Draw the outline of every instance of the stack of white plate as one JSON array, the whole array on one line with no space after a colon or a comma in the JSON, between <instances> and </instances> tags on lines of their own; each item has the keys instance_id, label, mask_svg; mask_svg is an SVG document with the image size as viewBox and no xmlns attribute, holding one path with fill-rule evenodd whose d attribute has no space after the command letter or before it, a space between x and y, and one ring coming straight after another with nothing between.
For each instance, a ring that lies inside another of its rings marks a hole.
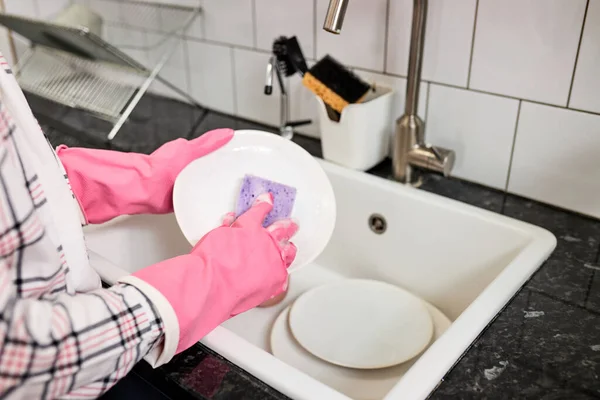
<instances>
[{"instance_id":1,"label":"stack of white plate","mask_svg":"<svg viewBox=\"0 0 600 400\"><path fill-rule=\"evenodd\" d=\"M271 336L271 349L274 356L306 373L321 382L354 399L382 399L414 363L420 354L450 326L451 321L435 307L401 288L379 281L356 279L350 279L315 288L303 294L280 314L273 325Z\"/></svg>"}]
</instances>

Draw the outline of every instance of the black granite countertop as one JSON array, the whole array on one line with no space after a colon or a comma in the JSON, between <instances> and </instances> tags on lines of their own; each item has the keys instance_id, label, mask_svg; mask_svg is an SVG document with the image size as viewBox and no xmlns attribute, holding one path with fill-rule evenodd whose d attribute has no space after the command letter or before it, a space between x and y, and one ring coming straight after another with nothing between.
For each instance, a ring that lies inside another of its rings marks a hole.
<instances>
[{"instance_id":1,"label":"black granite countertop","mask_svg":"<svg viewBox=\"0 0 600 400\"><path fill-rule=\"evenodd\" d=\"M537 225L554 233L558 241L557 248L548 260L477 339L431 395L431 399L458 398L522 399L600 399L600 221L463 181L426 174L422 189ZM201 110L176 101L147 96L141 102L131 120L110 145L104 140L108 125L86 115L28 96L35 113L53 144L65 143L72 146L99 147L148 153L167 141L181 136L191 138L211 129L223 127L274 130L268 127L207 110ZM184 399L282 399L286 397L205 347L198 344L176 357L167 365L154 371L142 361L130 374L128 380L107 394L107 398ZM297 135L294 140L316 156L321 156L319 141ZM391 165L386 161L369 172L387 178ZM141 388L152 388L140 397Z\"/></svg>"}]
</instances>

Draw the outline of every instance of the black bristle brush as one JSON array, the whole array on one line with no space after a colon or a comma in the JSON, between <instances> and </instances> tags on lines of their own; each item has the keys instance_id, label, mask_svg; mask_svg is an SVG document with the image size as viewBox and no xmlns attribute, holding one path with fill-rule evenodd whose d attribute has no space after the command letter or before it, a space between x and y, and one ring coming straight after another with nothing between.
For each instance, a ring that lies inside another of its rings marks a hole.
<instances>
[{"instance_id":1,"label":"black bristle brush","mask_svg":"<svg viewBox=\"0 0 600 400\"><path fill-rule=\"evenodd\" d=\"M304 56L297 38L294 36L287 39L286 45L287 57L289 62L294 66L296 71L302 76L308 71L308 67Z\"/></svg>"},{"instance_id":2,"label":"black bristle brush","mask_svg":"<svg viewBox=\"0 0 600 400\"><path fill-rule=\"evenodd\" d=\"M288 77L298 73L303 76L308 69L307 64L299 44L295 36L288 38L284 36L280 36L274 41L272 49L273 54L276 56L279 69L284 76Z\"/></svg>"},{"instance_id":3,"label":"black bristle brush","mask_svg":"<svg viewBox=\"0 0 600 400\"><path fill-rule=\"evenodd\" d=\"M279 70L283 76L288 77L293 75L297 72L295 66L291 61L288 54L287 47L287 43L288 39L284 36L280 36L273 42L272 51L273 55L275 55L277 62L277 66Z\"/></svg>"},{"instance_id":4,"label":"black bristle brush","mask_svg":"<svg viewBox=\"0 0 600 400\"><path fill-rule=\"evenodd\" d=\"M318 96L329 106L334 110L339 113L349 104L362 102L365 98L372 86L367 83L332 57L330 55L326 55L304 74L303 83L306 87Z\"/></svg>"}]
</instances>

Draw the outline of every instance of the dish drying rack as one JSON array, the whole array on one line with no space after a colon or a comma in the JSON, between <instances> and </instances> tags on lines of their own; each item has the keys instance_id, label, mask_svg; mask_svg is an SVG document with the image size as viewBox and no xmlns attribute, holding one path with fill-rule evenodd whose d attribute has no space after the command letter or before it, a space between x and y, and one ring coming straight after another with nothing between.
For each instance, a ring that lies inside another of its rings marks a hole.
<instances>
[{"instance_id":1,"label":"dish drying rack","mask_svg":"<svg viewBox=\"0 0 600 400\"><path fill-rule=\"evenodd\" d=\"M111 123L112 128L107 134L107 140L112 141L123 126L143 96L154 82L158 81L198 107L203 107L185 91L158 75L183 40L184 33L189 29L201 12L201 8L132 0L118 0L113 4L121 8L121 15L135 16L130 23L99 20L102 24L93 29L85 26L33 19L0 12L0 24L31 41L31 46L18 60L14 73L21 87L31 93L63 105L82 110ZM144 33L145 44L130 45L121 43L110 43L104 39L109 28L131 29ZM72 3L92 7L95 0L77 0Z\"/></svg>"}]
</instances>

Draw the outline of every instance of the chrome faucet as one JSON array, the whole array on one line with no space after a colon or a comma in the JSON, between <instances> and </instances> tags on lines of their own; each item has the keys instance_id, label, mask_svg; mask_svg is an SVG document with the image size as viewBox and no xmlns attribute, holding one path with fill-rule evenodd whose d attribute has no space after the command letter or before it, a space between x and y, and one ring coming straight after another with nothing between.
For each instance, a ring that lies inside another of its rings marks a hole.
<instances>
[{"instance_id":1,"label":"chrome faucet","mask_svg":"<svg viewBox=\"0 0 600 400\"><path fill-rule=\"evenodd\" d=\"M273 91L273 75L275 75L279 84L280 90L280 119L279 132L281 136L287 139L292 139L294 135L294 128L312 123L312 120L308 119L296 121L290 121L290 101L288 93L290 92L289 81L283 77L283 74L279 67L279 64L275 55L270 57L267 65L264 92L265 95L271 95Z\"/></svg>"},{"instance_id":2,"label":"chrome faucet","mask_svg":"<svg viewBox=\"0 0 600 400\"><path fill-rule=\"evenodd\" d=\"M418 184L419 180L417 175L412 172L414 166L438 172L448 176L454 165L455 153L451 150L427 144L424 137L424 122L417 114L422 68L424 42L428 0L414 0L407 82L406 99L404 113L396 122L396 128L392 153L393 177L400 182L411 184ZM330 0L323 27L326 31L336 34L340 34L349 0Z\"/></svg>"}]
</instances>

